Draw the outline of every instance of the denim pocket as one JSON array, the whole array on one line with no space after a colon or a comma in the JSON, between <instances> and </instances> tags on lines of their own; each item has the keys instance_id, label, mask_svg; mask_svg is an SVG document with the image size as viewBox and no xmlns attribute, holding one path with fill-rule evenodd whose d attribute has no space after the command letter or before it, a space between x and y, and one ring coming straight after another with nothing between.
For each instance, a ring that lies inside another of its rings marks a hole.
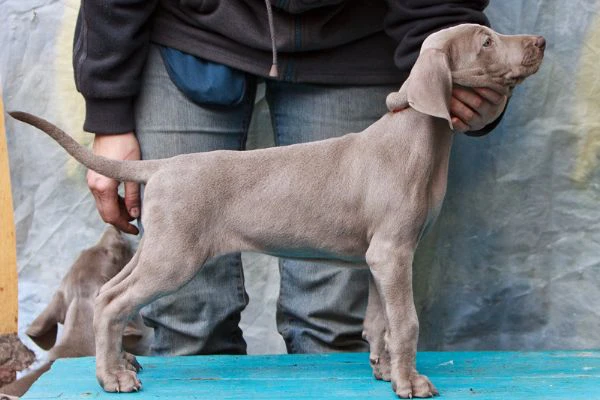
<instances>
[{"instance_id":1,"label":"denim pocket","mask_svg":"<svg viewBox=\"0 0 600 400\"><path fill-rule=\"evenodd\" d=\"M185 96L198 105L233 106L240 104L244 97L246 90L246 73L232 68L225 65L208 61L169 47L160 46L161 55L170 78L175 85Z\"/></svg>"}]
</instances>

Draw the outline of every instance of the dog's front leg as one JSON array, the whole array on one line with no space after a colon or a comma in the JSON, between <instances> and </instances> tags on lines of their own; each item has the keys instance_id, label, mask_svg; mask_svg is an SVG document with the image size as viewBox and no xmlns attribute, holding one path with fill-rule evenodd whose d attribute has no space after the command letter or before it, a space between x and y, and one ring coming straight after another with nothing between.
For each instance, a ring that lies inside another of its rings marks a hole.
<instances>
[{"instance_id":1,"label":"dog's front leg","mask_svg":"<svg viewBox=\"0 0 600 400\"><path fill-rule=\"evenodd\" d=\"M380 296L387 323L385 338L385 344L390 356L392 387L397 395L402 398L421 397L431 397L438 393L427 377L418 374L415 362L419 328L418 320L414 304L412 286L412 264L415 245L400 245L388 240L378 240L374 238L370 245L366 256L375 284Z\"/></svg>"},{"instance_id":2,"label":"dog's front leg","mask_svg":"<svg viewBox=\"0 0 600 400\"><path fill-rule=\"evenodd\" d=\"M385 319L386 317L381 301L380 296L374 281L372 274L369 274L369 288L368 301L364 323L363 338L369 342L370 350L370 355L369 359L375 378L381 380L390 381L391 377L390 367L390 357L385 345L385 336L387 323Z\"/></svg>"}]
</instances>

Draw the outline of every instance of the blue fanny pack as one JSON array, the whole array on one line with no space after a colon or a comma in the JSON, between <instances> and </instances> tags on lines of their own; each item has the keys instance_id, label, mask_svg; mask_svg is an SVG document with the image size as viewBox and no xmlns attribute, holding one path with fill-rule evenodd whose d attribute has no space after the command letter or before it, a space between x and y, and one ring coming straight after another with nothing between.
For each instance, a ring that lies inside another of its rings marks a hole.
<instances>
[{"instance_id":1,"label":"blue fanny pack","mask_svg":"<svg viewBox=\"0 0 600 400\"><path fill-rule=\"evenodd\" d=\"M195 103L200 105L233 106L240 104L246 91L246 73L224 65L208 61L169 47L160 46L160 52L169 75L172 81L183 94Z\"/></svg>"}]
</instances>

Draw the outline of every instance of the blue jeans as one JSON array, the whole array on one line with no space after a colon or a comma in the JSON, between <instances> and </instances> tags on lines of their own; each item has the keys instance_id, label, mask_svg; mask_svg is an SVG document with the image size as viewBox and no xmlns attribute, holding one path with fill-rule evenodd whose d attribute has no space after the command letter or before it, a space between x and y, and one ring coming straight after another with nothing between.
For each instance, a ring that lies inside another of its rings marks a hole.
<instances>
[{"instance_id":1,"label":"blue jeans","mask_svg":"<svg viewBox=\"0 0 600 400\"><path fill-rule=\"evenodd\" d=\"M368 270L364 268L347 268L285 259L280 261L281 286L277 314L277 325L290 353L342 351L368 351L368 344L360 338L368 292ZM142 310L146 323L155 328L155 339L152 349L153 354L162 355L219 354L245 354L247 349L239 325L241 312L248 303L240 255L231 254L212 261L203 267L194 279L176 293L157 300ZM144 159L164 158L179 154L224 149L243 150L254 105L257 82L256 77L248 76L245 95L240 105L228 107L201 106L188 100L171 82L158 50L152 47L143 77L142 90L136 105L137 135ZM332 86L286 83L266 80L266 93L277 145L286 145L317 140L363 130L386 112L385 96L398 88L389 86L362 87Z\"/></svg>"}]
</instances>

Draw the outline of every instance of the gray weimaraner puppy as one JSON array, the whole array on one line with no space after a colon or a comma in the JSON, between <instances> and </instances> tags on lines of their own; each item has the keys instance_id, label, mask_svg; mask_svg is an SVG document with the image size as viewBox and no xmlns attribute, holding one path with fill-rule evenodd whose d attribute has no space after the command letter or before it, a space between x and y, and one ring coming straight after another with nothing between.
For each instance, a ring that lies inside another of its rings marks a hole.
<instances>
[{"instance_id":1,"label":"gray weimaraner puppy","mask_svg":"<svg viewBox=\"0 0 600 400\"><path fill-rule=\"evenodd\" d=\"M128 356L122 351L121 337L126 321L145 304L177 290L192 278L206 260L219 255L241 250L302 259L337 260L350 265L368 263L372 278L364 333L371 346L370 358L376 377L391 381L394 391L401 397L429 397L438 393L430 381L416 370L415 361L419 326L412 293L412 260L420 237L439 212L446 190L448 162L453 135L449 106L453 84L471 87L487 87L508 95L514 86L539 69L546 41L540 36L502 36L483 26L468 24L443 30L429 36L408 79L399 91L386 99L391 111L362 132L317 142L243 152L225 151L183 155L161 160L115 161L96 156L50 123L25 113L10 113L14 117L33 125L49 134L80 162L103 175L119 180L146 183L143 213L145 234L133 259L118 275L104 286L96 301L95 316L97 378L106 391L138 391L142 386L135 373L128 366Z\"/></svg>"},{"instance_id":2,"label":"gray weimaraner puppy","mask_svg":"<svg viewBox=\"0 0 600 400\"><path fill-rule=\"evenodd\" d=\"M102 286L117 274L130 261L133 253L130 246L117 229L109 225L97 244L82 251L63 279L59 288L46 308L29 326L26 333L38 346L48 351L46 363L29 374L10 384L0 388L0 393L21 397L41 375L48 370L56 359L89 356L95 355L95 344L93 326L93 315L95 299ZM144 354L147 350L152 329L145 327L138 313L128 324L123 334L124 348L135 354ZM63 324L63 329L57 341L58 324ZM134 359L130 359L132 368L136 368Z\"/></svg>"}]
</instances>

